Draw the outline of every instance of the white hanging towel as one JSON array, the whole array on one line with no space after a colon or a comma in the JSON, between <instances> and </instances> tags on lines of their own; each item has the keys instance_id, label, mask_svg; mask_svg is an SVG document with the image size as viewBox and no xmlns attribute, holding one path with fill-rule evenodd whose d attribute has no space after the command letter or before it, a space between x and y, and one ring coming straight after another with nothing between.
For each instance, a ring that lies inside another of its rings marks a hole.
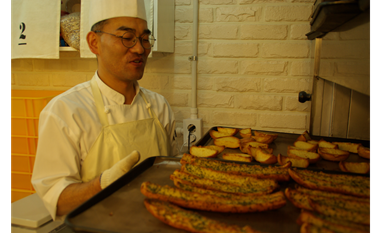
<instances>
[{"instance_id":1,"label":"white hanging towel","mask_svg":"<svg viewBox=\"0 0 380 233\"><path fill-rule=\"evenodd\" d=\"M144 0L145 5L146 19L148 28L152 33L152 35L154 35L153 30L153 23L154 7L154 0Z\"/></svg>"},{"instance_id":2,"label":"white hanging towel","mask_svg":"<svg viewBox=\"0 0 380 233\"><path fill-rule=\"evenodd\" d=\"M80 38L86 38L87 34L91 29L92 25L102 20L117 17L133 17L140 18L146 20L145 5L143 0L81 0L81 25ZM86 40L81 40L80 49L80 56L83 58L95 58L96 56L91 52L89 48Z\"/></svg>"},{"instance_id":3,"label":"white hanging towel","mask_svg":"<svg viewBox=\"0 0 380 233\"><path fill-rule=\"evenodd\" d=\"M91 14L90 9L90 1L93 1L91 0L81 0L81 12L80 31L80 39L81 37L80 44L80 57L83 58L96 58L96 55L91 52L88 46L86 38L88 33L91 29L91 27L89 24L89 15Z\"/></svg>"},{"instance_id":4,"label":"white hanging towel","mask_svg":"<svg viewBox=\"0 0 380 233\"><path fill-rule=\"evenodd\" d=\"M59 59L59 45L60 23L60 12L61 6L60 1L56 0L12 0L11 3L11 44L11 59L20 58L42 58Z\"/></svg>"}]
</instances>

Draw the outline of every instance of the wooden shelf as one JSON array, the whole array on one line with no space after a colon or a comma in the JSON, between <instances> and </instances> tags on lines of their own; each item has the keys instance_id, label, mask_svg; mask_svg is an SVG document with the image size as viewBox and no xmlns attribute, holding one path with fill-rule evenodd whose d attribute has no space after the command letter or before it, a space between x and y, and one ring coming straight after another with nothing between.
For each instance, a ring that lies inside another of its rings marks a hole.
<instances>
[{"instance_id":1,"label":"wooden shelf","mask_svg":"<svg viewBox=\"0 0 380 233\"><path fill-rule=\"evenodd\" d=\"M59 51L79 51L71 47L59 47Z\"/></svg>"}]
</instances>

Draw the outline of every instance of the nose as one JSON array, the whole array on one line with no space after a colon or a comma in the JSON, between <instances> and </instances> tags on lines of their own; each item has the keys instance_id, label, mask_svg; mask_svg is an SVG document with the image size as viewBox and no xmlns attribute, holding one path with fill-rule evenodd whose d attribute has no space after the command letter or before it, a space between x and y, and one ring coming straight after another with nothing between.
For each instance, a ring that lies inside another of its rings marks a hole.
<instances>
[{"instance_id":1,"label":"nose","mask_svg":"<svg viewBox=\"0 0 380 233\"><path fill-rule=\"evenodd\" d=\"M141 39L140 38L136 38L136 40L137 40L135 45L132 47L130 49L131 52L139 54L143 54L145 52L145 48L142 45Z\"/></svg>"}]
</instances>

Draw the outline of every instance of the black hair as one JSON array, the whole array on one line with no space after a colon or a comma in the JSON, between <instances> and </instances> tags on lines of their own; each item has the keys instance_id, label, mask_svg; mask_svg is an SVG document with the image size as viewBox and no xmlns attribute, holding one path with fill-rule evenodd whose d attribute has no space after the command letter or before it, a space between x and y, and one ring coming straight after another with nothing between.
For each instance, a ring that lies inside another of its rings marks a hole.
<instances>
[{"instance_id":1,"label":"black hair","mask_svg":"<svg viewBox=\"0 0 380 233\"><path fill-rule=\"evenodd\" d=\"M101 30L99 31L101 31L106 23L107 23L107 19L100 21L96 23L91 27L91 31Z\"/></svg>"}]
</instances>

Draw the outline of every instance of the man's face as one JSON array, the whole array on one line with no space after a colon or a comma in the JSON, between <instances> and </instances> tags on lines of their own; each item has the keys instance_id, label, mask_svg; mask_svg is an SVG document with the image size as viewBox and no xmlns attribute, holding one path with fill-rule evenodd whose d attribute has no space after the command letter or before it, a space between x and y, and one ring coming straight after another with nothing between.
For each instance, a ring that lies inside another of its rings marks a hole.
<instances>
[{"instance_id":1,"label":"man's face","mask_svg":"<svg viewBox=\"0 0 380 233\"><path fill-rule=\"evenodd\" d=\"M121 37L126 31L132 31L138 38L147 32L147 25L146 21L141 19L128 17L109 18L102 29L105 33L99 33L100 38L98 60L100 73L101 78L112 79L118 79L112 81L134 81L142 78L149 53L150 53L151 49L143 49L139 39L133 47L129 48L124 46L120 38L107 34L110 33Z\"/></svg>"}]
</instances>

